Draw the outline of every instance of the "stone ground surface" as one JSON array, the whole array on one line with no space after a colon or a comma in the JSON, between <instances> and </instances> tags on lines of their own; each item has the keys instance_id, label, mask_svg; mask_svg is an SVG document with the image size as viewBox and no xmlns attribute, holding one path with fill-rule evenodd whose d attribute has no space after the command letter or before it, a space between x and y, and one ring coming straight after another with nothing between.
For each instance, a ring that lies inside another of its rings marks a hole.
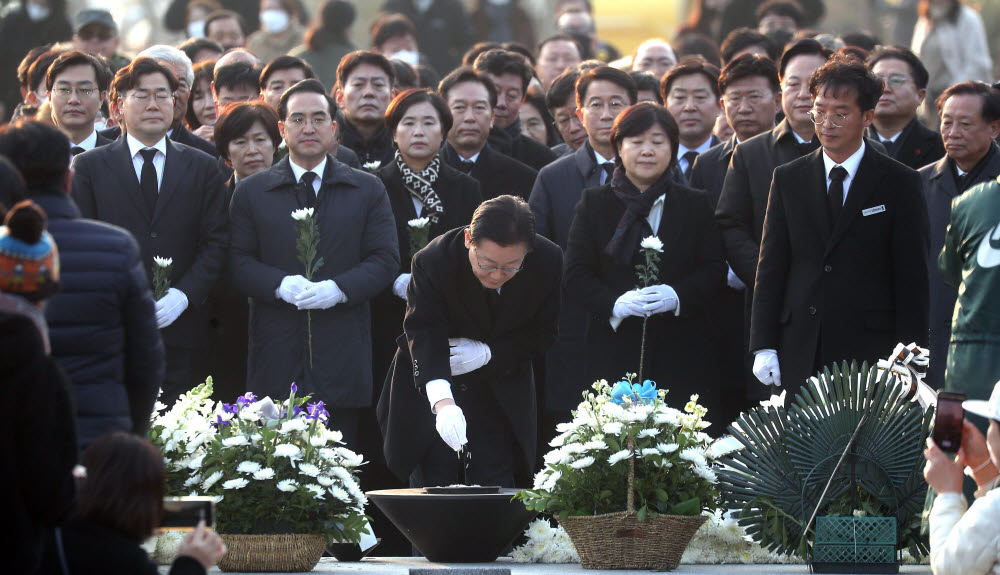
<instances>
[{"instance_id":1,"label":"stone ground surface","mask_svg":"<svg viewBox=\"0 0 1000 575\"><path fill-rule=\"evenodd\" d=\"M355 563L339 563L335 559L323 558L312 573L338 573L342 575L427 575L428 571L442 571L438 575L506 575L509 568L509 575L569 575L599 573L603 571L585 571L577 564L522 564L503 559L487 564L445 564L431 563L421 558L374 558ZM682 565L673 572L689 575L719 575L723 574L746 575L794 574L806 574L810 572L807 565ZM902 566L899 573L910 575L931 575L930 566L919 566ZM647 574L651 571L606 571L616 575ZM161 573L166 573L167 569L161 567ZM217 567L212 573L218 572Z\"/></svg>"}]
</instances>

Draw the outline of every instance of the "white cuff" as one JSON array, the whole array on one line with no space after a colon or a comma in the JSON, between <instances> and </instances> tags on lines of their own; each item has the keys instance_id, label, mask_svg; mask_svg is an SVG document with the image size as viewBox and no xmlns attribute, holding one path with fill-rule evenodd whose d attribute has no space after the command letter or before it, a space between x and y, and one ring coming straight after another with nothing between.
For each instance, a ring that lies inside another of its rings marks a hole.
<instances>
[{"instance_id":1,"label":"white cuff","mask_svg":"<svg viewBox=\"0 0 1000 575\"><path fill-rule=\"evenodd\" d=\"M753 351L753 353L755 357L760 354L765 353L770 353L776 355L777 355L776 349L760 349Z\"/></svg>"},{"instance_id":2,"label":"white cuff","mask_svg":"<svg viewBox=\"0 0 1000 575\"><path fill-rule=\"evenodd\" d=\"M609 322L613 331L617 331L617 329L620 325L623 322L624 318L612 315L609 320Z\"/></svg>"},{"instance_id":3,"label":"white cuff","mask_svg":"<svg viewBox=\"0 0 1000 575\"><path fill-rule=\"evenodd\" d=\"M186 294L182 291L176 288L170 287L167 292L175 292L184 299L184 306L186 310L189 305L189 300Z\"/></svg>"},{"instance_id":4,"label":"white cuff","mask_svg":"<svg viewBox=\"0 0 1000 575\"><path fill-rule=\"evenodd\" d=\"M438 402L445 399L454 399L451 389L450 383L446 380L442 379L428 381L425 387L425 392L430 406L433 412L434 405Z\"/></svg>"},{"instance_id":5,"label":"white cuff","mask_svg":"<svg viewBox=\"0 0 1000 575\"><path fill-rule=\"evenodd\" d=\"M679 317L681 306L679 298L679 295L678 297L675 290L674 292L674 296L676 300L677 304L673 311L673 315L676 317Z\"/></svg>"}]
</instances>

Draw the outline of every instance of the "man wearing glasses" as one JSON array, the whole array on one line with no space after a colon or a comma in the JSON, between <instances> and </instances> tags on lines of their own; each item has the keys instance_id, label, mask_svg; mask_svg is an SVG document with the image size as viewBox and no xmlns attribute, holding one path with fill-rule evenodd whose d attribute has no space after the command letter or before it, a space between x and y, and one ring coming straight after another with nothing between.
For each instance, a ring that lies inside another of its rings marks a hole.
<instances>
[{"instance_id":1,"label":"man wearing glasses","mask_svg":"<svg viewBox=\"0 0 1000 575\"><path fill-rule=\"evenodd\" d=\"M70 140L70 152L72 157L85 151L111 143L110 139L100 136L95 129L94 124L102 103L106 97L110 81L110 74L105 65L92 55L76 51L70 51L64 53L54 61L47 71L46 86L55 124Z\"/></svg>"},{"instance_id":2,"label":"man wearing glasses","mask_svg":"<svg viewBox=\"0 0 1000 575\"><path fill-rule=\"evenodd\" d=\"M867 137L884 145L888 156L916 170L940 159L945 153L940 135L924 126L917 120L916 113L924 99L929 78L927 70L918 57L903 46L877 48L869 59L868 63L873 72L883 83L883 92L876 107L872 125L868 130Z\"/></svg>"},{"instance_id":3,"label":"man wearing glasses","mask_svg":"<svg viewBox=\"0 0 1000 575\"><path fill-rule=\"evenodd\" d=\"M926 344L928 336L928 273L929 223L919 174L873 149L863 138L882 92L882 83L863 63L851 57L835 55L809 78L809 88L815 104L809 114L823 148L776 169L769 196L753 300L750 347L755 355L753 372L764 385L784 385L792 395L821 367L846 360L873 362L899 342Z\"/></svg>"},{"instance_id":4,"label":"man wearing glasses","mask_svg":"<svg viewBox=\"0 0 1000 575\"><path fill-rule=\"evenodd\" d=\"M440 486L462 483L509 487L530 481L536 449L536 399L531 360L547 350L556 339L562 262L561 248L535 233L534 217L525 201L506 194L480 204L468 228L457 228L438 237L415 256L407 296L407 313L387 389L382 393L378 409L388 467L401 479L409 479L411 487ZM454 452L465 452L457 462Z\"/></svg>"},{"instance_id":5,"label":"man wearing glasses","mask_svg":"<svg viewBox=\"0 0 1000 575\"><path fill-rule=\"evenodd\" d=\"M144 268L152 279L153 257L172 259L169 269L169 290L155 302L156 317L166 349L166 374L161 401L169 406L181 394L192 388L204 374L193 374L192 363L207 341L207 321L202 305L219 276L228 241L225 206L225 184L214 159L198 150L170 140L166 134L173 118L174 96L178 82L172 70L150 58L140 57L116 74L113 84L117 99L113 104L121 113L126 134L115 142L79 155L73 162L72 195L83 217L104 221L128 229L139 243Z\"/></svg>"}]
</instances>

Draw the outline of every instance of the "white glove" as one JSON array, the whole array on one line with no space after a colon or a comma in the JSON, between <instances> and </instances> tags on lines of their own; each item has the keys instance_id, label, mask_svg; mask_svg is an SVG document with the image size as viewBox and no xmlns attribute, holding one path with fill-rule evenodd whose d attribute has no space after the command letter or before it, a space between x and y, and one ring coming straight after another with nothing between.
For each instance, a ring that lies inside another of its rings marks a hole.
<instances>
[{"instance_id":1,"label":"white glove","mask_svg":"<svg viewBox=\"0 0 1000 575\"><path fill-rule=\"evenodd\" d=\"M406 291L410 280L411 274L407 273L403 273L397 277L393 284L392 290L394 295L406 301Z\"/></svg>"},{"instance_id":2,"label":"white glove","mask_svg":"<svg viewBox=\"0 0 1000 575\"><path fill-rule=\"evenodd\" d=\"M647 316L676 310L678 303L678 297L675 290L671 286L663 284L659 284L640 289L639 293L646 296L655 296L656 299L644 305L643 309Z\"/></svg>"},{"instance_id":3,"label":"white glove","mask_svg":"<svg viewBox=\"0 0 1000 575\"><path fill-rule=\"evenodd\" d=\"M727 279L727 283L728 287L734 290L740 291L744 290L746 286L742 280L737 276L731 267L728 267Z\"/></svg>"},{"instance_id":4,"label":"white glove","mask_svg":"<svg viewBox=\"0 0 1000 575\"><path fill-rule=\"evenodd\" d=\"M333 280L325 280L320 282L311 283L295 297L295 304L299 310L327 309L347 300L344 294Z\"/></svg>"},{"instance_id":5,"label":"white glove","mask_svg":"<svg viewBox=\"0 0 1000 575\"><path fill-rule=\"evenodd\" d=\"M466 435L467 423L462 409L456 405L447 405L438 410L436 417L436 428L443 441L456 452L461 450L463 445L468 443Z\"/></svg>"},{"instance_id":6,"label":"white glove","mask_svg":"<svg viewBox=\"0 0 1000 575\"><path fill-rule=\"evenodd\" d=\"M640 290L631 290L621 295L615 302L612 313L613 317L623 319L628 316L645 317L649 314L644 310L644 306L655 301L655 297L648 294L641 293Z\"/></svg>"},{"instance_id":7,"label":"white glove","mask_svg":"<svg viewBox=\"0 0 1000 575\"><path fill-rule=\"evenodd\" d=\"M772 349L763 349L755 352L755 356L752 370L755 376L765 385L770 385L781 386L781 376L778 357L776 351Z\"/></svg>"},{"instance_id":8,"label":"white glove","mask_svg":"<svg viewBox=\"0 0 1000 575\"><path fill-rule=\"evenodd\" d=\"M486 365L491 360L491 350L487 344L465 338L449 338L451 374L456 376L472 372Z\"/></svg>"},{"instance_id":9,"label":"white glove","mask_svg":"<svg viewBox=\"0 0 1000 575\"><path fill-rule=\"evenodd\" d=\"M280 285L275 292L277 298L296 306L295 297L312 283L299 274L293 276L287 276L283 278Z\"/></svg>"},{"instance_id":10,"label":"white glove","mask_svg":"<svg viewBox=\"0 0 1000 575\"><path fill-rule=\"evenodd\" d=\"M158 327L162 329L171 325L189 305L188 298L182 291L171 287L164 296L155 302L155 316L157 321Z\"/></svg>"}]
</instances>

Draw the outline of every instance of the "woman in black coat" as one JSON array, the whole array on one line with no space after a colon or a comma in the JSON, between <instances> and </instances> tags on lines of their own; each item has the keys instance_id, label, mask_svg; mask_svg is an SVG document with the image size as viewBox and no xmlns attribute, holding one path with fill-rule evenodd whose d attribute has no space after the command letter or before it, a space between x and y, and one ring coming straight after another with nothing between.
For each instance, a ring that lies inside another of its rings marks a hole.
<instances>
[{"instance_id":1,"label":"woman in black coat","mask_svg":"<svg viewBox=\"0 0 1000 575\"><path fill-rule=\"evenodd\" d=\"M587 340L598 353L590 354L590 380L618 381L628 373L638 373L644 318L648 317L643 377L670 391L666 402L681 409L693 393L700 393L700 403L709 408L708 421L719 404L719 375L707 314L716 293L724 286L726 275L720 237L708 199L702 192L672 182L670 168L675 164L678 145L678 126L664 107L644 101L625 110L616 119L611 136L616 152L616 168L609 184L584 191L569 232L563 289L591 313ZM635 267L646 261L639 243L653 234L662 242L656 281L642 290Z\"/></svg>"},{"instance_id":2,"label":"woman in black coat","mask_svg":"<svg viewBox=\"0 0 1000 575\"><path fill-rule=\"evenodd\" d=\"M375 393L374 404L397 348L395 339L403 333L402 321L406 310L406 288L409 281L412 256L410 221L419 218L429 218L427 242L452 229L468 225L475 210L482 201L478 182L448 165L437 155L452 124L451 113L443 99L427 89L412 89L400 93L388 106L385 117L387 128L397 147L394 160L376 173L386 187L395 219L400 259L400 269L393 286L377 296L372 305L373 337L373 378Z\"/></svg>"}]
</instances>

